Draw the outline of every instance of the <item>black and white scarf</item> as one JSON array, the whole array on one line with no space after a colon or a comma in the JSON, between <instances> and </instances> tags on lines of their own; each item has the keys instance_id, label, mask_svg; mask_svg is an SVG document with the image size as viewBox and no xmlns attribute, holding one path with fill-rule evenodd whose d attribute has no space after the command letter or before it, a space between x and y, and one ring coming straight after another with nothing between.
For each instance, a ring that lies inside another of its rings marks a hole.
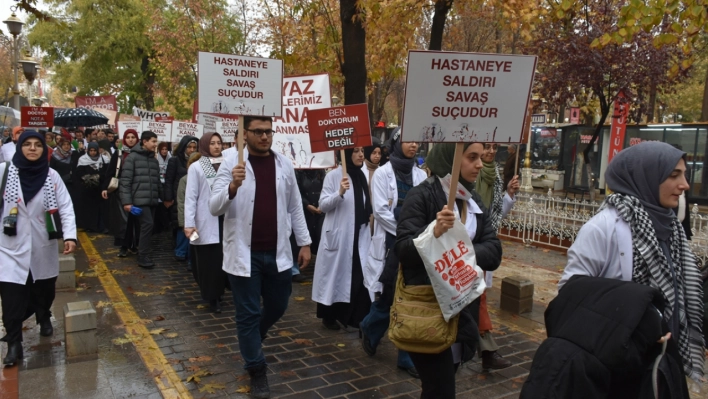
<instances>
[{"instance_id":1,"label":"black and white scarf","mask_svg":"<svg viewBox=\"0 0 708 399\"><path fill-rule=\"evenodd\" d=\"M211 189L214 182L214 178L216 177L217 172L212 163L210 157L202 156L198 160L206 178L210 188Z\"/></svg>"},{"instance_id":2,"label":"black and white scarf","mask_svg":"<svg viewBox=\"0 0 708 399\"><path fill-rule=\"evenodd\" d=\"M632 281L659 289L662 293L667 304L664 313L664 320L671 324L675 303L679 303L679 335L677 341L683 364L685 374L696 381L703 376L705 358L703 336L701 332L703 313L701 279L695 256L689 247L683 228L676 217L672 223L672 233L670 237L670 250L679 291L675 292L669 264L660 246L649 215L636 197L616 193L607 197L600 210L610 206L616 209L620 217L629 224L632 234L633 258L633 270Z\"/></svg>"},{"instance_id":3,"label":"black and white scarf","mask_svg":"<svg viewBox=\"0 0 708 399\"><path fill-rule=\"evenodd\" d=\"M48 174L43 186L43 205L45 213L45 222L49 240L62 238L61 224L58 209L58 204L55 190L55 186L52 180L51 174ZM10 164L3 199L6 204L17 204L19 201L19 194L21 189L21 185L19 175L19 170L14 164ZM25 205L27 205L27 199L25 199ZM9 210L13 206L8 206Z\"/></svg>"},{"instance_id":4,"label":"black and white scarf","mask_svg":"<svg viewBox=\"0 0 708 399\"><path fill-rule=\"evenodd\" d=\"M490 208L490 213L492 225L495 231L500 227L501 222L503 214L503 201L505 189L504 188L504 183L500 173L499 172L499 167L495 165L495 170L496 174L495 179L493 190L493 199Z\"/></svg>"}]
</instances>

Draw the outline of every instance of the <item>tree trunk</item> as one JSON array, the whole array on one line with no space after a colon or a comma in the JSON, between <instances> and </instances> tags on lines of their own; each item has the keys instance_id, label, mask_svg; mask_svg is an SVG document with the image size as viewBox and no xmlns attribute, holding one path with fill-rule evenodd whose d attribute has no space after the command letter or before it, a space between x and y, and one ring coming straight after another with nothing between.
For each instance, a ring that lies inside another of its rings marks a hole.
<instances>
[{"instance_id":1,"label":"tree trunk","mask_svg":"<svg viewBox=\"0 0 708 399\"><path fill-rule=\"evenodd\" d=\"M647 112L647 123L655 122L655 114L656 114L655 110L656 106L657 90L656 84L652 82L650 89L650 94L648 107Z\"/></svg>"},{"instance_id":2,"label":"tree trunk","mask_svg":"<svg viewBox=\"0 0 708 399\"><path fill-rule=\"evenodd\" d=\"M453 0L436 0L435 5L435 11L431 28L429 50L435 50L439 51L442 50L442 44L446 19L447 15L453 4Z\"/></svg>"},{"instance_id":3,"label":"tree trunk","mask_svg":"<svg viewBox=\"0 0 708 399\"><path fill-rule=\"evenodd\" d=\"M610 106L605 95L602 91L602 89L594 90L600 100L601 114L601 118L591 139L587 146L583 152L583 161L585 164L588 181L588 187L591 201L595 200L594 176L590 159L590 153L594 145L603 129L605 122L610 111Z\"/></svg>"},{"instance_id":4,"label":"tree trunk","mask_svg":"<svg viewBox=\"0 0 708 399\"><path fill-rule=\"evenodd\" d=\"M345 79L344 86L344 104L355 104L366 103L367 74L365 60L365 32L362 22L362 17L357 6L357 0L340 0L340 14L342 33L343 61L341 65L342 73Z\"/></svg>"},{"instance_id":5,"label":"tree trunk","mask_svg":"<svg viewBox=\"0 0 708 399\"><path fill-rule=\"evenodd\" d=\"M144 102L144 108L151 111L154 110L154 89L155 77L150 68L150 59L148 55L143 55L141 65L141 70L143 78L141 85L141 89Z\"/></svg>"},{"instance_id":6,"label":"tree trunk","mask_svg":"<svg viewBox=\"0 0 708 399\"><path fill-rule=\"evenodd\" d=\"M501 54L503 52L502 39L502 31L500 26L497 26L495 30L496 51L497 54Z\"/></svg>"},{"instance_id":7,"label":"tree trunk","mask_svg":"<svg viewBox=\"0 0 708 399\"><path fill-rule=\"evenodd\" d=\"M702 122L708 121L708 67L706 73L706 78L704 84L704 92L702 105L701 120L699 121L704 121Z\"/></svg>"}]
</instances>

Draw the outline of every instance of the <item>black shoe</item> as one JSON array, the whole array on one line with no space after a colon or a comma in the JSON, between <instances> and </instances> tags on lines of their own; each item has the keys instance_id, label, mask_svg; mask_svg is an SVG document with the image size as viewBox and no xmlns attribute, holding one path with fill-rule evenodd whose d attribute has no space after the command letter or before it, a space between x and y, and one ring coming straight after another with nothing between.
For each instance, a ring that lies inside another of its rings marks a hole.
<instances>
[{"instance_id":1,"label":"black shoe","mask_svg":"<svg viewBox=\"0 0 708 399\"><path fill-rule=\"evenodd\" d=\"M51 323L51 320L47 319L47 320L40 322L40 335L46 337L52 336L53 334L53 327Z\"/></svg>"},{"instance_id":2,"label":"black shoe","mask_svg":"<svg viewBox=\"0 0 708 399\"><path fill-rule=\"evenodd\" d=\"M117 256L120 257L127 257L128 255L128 250L125 248L121 248Z\"/></svg>"},{"instance_id":3,"label":"black shoe","mask_svg":"<svg viewBox=\"0 0 708 399\"><path fill-rule=\"evenodd\" d=\"M155 263L149 258L147 257L138 257L138 266L142 268L149 269L151 269L155 267Z\"/></svg>"},{"instance_id":4,"label":"black shoe","mask_svg":"<svg viewBox=\"0 0 708 399\"><path fill-rule=\"evenodd\" d=\"M324 319L322 320L322 324L326 329L337 331L341 329L341 327L337 321L335 320L330 320Z\"/></svg>"},{"instance_id":5,"label":"black shoe","mask_svg":"<svg viewBox=\"0 0 708 399\"><path fill-rule=\"evenodd\" d=\"M492 369L497 370L507 368L513 365L510 360L505 359L496 351L482 351L482 368L485 370Z\"/></svg>"},{"instance_id":6,"label":"black shoe","mask_svg":"<svg viewBox=\"0 0 708 399\"><path fill-rule=\"evenodd\" d=\"M186 267L187 271L191 272L192 270L192 266L189 262Z\"/></svg>"},{"instance_id":7,"label":"black shoe","mask_svg":"<svg viewBox=\"0 0 708 399\"><path fill-rule=\"evenodd\" d=\"M292 277L292 281L298 283L306 282L310 280L302 274L297 274Z\"/></svg>"},{"instance_id":8,"label":"black shoe","mask_svg":"<svg viewBox=\"0 0 708 399\"><path fill-rule=\"evenodd\" d=\"M217 314L222 312L221 301L217 299L218 300L210 300L210 309L213 313L217 313Z\"/></svg>"},{"instance_id":9,"label":"black shoe","mask_svg":"<svg viewBox=\"0 0 708 399\"><path fill-rule=\"evenodd\" d=\"M363 332L360 328L359 330L359 335L362 340L362 347L365 353L369 356L374 356L376 353L376 348L372 346L369 337L365 334Z\"/></svg>"},{"instance_id":10,"label":"black shoe","mask_svg":"<svg viewBox=\"0 0 708 399\"><path fill-rule=\"evenodd\" d=\"M3 364L6 365L11 366L16 364L19 360L23 358L23 353L22 342L16 341L17 342L8 343L8 351L5 358L4 357Z\"/></svg>"},{"instance_id":11,"label":"black shoe","mask_svg":"<svg viewBox=\"0 0 708 399\"><path fill-rule=\"evenodd\" d=\"M253 398L264 399L270 398L270 391L268 382L267 377L267 366L265 364L250 368L249 367L248 372L250 376L250 386L251 388L250 393Z\"/></svg>"},{"instance_id":12,"label":"black shoe","mask_svg":"<svg viewBox=\"0 0 708 399\"><path fill-rule=\"evenodd\" d=\"M128 249L129 252L134 255L138 254L138 249L134 247Z\"/></svg>"},{"instance_id":13,"label":"black shoe","mask_svg":"<svg viewBox=\"0 0 708 399\"><path fill-rule=\"evenodd\" d=\"M405 368L407 367L398 366L398 368L402 370L407 372L411 377L418 379L420 379L420 377L415 367Z\"/></svg>"},{"instance_id":14,"label":"black shoe","mask_svg":"<svg viewBox=\"0 0 708 399\"><path fill-rule=\"evenodd\" d=\"M187 257L183 256L174 256L174 259L177 261L186 261L187 259Z\"/></svg>"}]
</instances>

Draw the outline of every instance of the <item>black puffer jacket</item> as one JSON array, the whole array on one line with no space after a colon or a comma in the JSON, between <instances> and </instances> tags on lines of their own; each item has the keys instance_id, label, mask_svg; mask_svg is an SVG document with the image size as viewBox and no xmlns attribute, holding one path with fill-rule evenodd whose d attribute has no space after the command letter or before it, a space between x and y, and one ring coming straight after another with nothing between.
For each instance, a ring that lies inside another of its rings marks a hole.
<instances>
[{"instance_id":1,"label":"black puffer jacket","mask_svg":"<svg viewBox=\"0 0 708 399\"><path fill-rule=\"evenodd\" d=\"M163 191L162 184L160 180L160 168L154 152L145 151L139 144L132 149L130 154L126 158L121 172L120 181L120 198L122 204L131 204L137 206L156 206L163 195Z\"/></svg>"},{"instance_id":2,"label":"black puffer jacket","mask_svg":"<svg viewBox=\"0 0 708 399\"><path fill-rule=\"evenodd\" d=\"M193 136L184 136L181 140L177 148L174 153L174 157L169 158L165 174L164 196L163 201L176 201L179 182L183 176L187 175L187 167L186 169L187 160L185 156L185 151L188 144L192 141L197 142L198 146L198 139Z\"/></svg>"},{"instance_id":3,"label":"black puffer jacket","mask_svg":"<svg viewBox=\"0 0 708 399\"><path fill-rule=\"evenodd\" d=\"M430 223L434 221L438 212L447 204L447 197L437 177L431 177L409 191L400 214L399 222L397 228L397 239L395 249L402 267L405 283L411 285L429 285L430 283L424 264L415 247L413 240L423 233ZM478 194L473 192L473 198L483 212L477 215L477 231L472 241L479 267L486 271L495 271L501 263L502 253L501 243L496 234L491 224L491 219ZM457 342L463 342L466 346L462 359L466 361L473 357L479 337L478 328L479 306L479 298L460 313Z\"/></svg>"}]
</instances>

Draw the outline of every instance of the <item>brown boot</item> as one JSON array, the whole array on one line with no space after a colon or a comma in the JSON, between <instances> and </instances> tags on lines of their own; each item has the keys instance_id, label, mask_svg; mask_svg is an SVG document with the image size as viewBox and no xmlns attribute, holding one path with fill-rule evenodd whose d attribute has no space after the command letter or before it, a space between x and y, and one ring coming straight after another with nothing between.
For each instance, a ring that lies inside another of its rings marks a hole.
<instances>
[{"instance_id":1,"label":"brown boot","mask_svg":"<svg viewBox=\"0 0 708 399\"><path fill-rule=\"evenodd\" d=\"M503 369L512 366L512 364L509 360L505 359L496 351L482 351L482 368L486 370L491 369L496 369L494 370Z\"/></svg>"}]
</instances>

